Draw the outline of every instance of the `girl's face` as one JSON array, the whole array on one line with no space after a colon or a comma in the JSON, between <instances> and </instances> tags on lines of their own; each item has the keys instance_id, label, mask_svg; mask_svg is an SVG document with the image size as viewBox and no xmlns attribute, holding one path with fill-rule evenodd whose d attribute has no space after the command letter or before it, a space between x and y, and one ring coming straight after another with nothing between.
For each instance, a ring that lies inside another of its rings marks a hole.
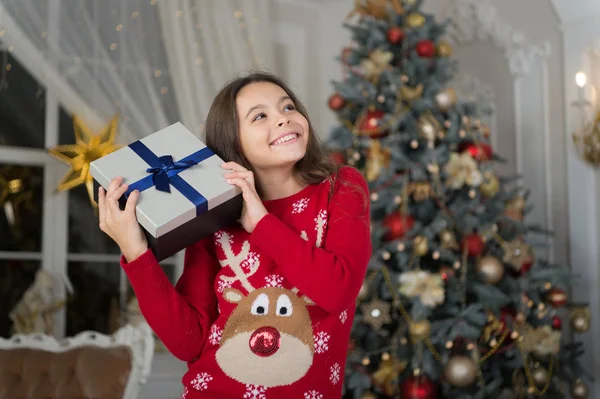
<instances>
[{"instance_id":1,"label":"girl's face","mask_svg":"<svg viewBox=\"0 0 600 399\"><path fill-rule=\"evenodd\" d=\"M236 105L241 146L245 156L254 169L265 169L292 166L305 156L308 141L309 129L308 121L301 113L296 110L295 105L284 90L277 85L269 82L256 82L248 85L239 91L236 101Z\"/></svg>"}]
</instances>

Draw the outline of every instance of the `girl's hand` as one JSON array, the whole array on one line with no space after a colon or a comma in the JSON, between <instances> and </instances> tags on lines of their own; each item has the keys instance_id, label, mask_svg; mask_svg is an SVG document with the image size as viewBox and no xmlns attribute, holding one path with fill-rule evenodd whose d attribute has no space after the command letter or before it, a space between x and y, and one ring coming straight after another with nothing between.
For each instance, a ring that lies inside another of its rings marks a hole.
<instances>
[{"instance_id":1,"label":"girl's hand","mask_svg":"<svg viewBox=\"0 0 600 399\"><path fill-rule=\"evenodd\" d=\"M100 229L113 239L117 243L127 262L131 262L148 250L148 243L138 222L135 215L136 203L140 193L137 190L131 193L127 200L125 210L121 211L119 207L118 200L128 189L128 184L121 185L122 177L117 177L110 182L107 193L101 186L99 189L98 203L99 211L99 225Z\"/></svg>"},{"instance_id":2,"label":"girl's hand","mask_svg":"<svg viewBox=\"0 0 600 399\"><path fill-rule=\"evenodd\" d=\"M235 162L228 162L221 165L224 169L234 170L232 172L224 174L228 183L235 185L241 188L244 201L241 217L239 221L247 232L251 233L260 220L268 213L255 189L255 183L253 173Z\"/></svg>"}]
</instances>

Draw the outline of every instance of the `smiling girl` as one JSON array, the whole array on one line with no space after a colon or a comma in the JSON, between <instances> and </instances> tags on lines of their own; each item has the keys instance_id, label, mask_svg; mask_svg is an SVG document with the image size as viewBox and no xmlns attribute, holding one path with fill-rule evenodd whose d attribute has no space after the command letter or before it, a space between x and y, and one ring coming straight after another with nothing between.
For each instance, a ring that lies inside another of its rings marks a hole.
<instances>
[{"instance_id":1,"label":"smiling girl","mask_svg":"<svg viewBox=\"0 0 600 399\"><path fill-rule=\"evenodd\" d=\"M123 254L121 263L133 287L146 320L166 346L176 357L187 362L190 370L183 376L184 398L278 398L321 399L341 397L348 342L355 311L355 301L364 278L371 253L370 230L370 209L367 184L359 172L347 166L338 168L323 149L302 105L283 81L267 73L255 73L234 80L224 87L212 104L206 123L206 144L224 160L224 179L241 188L244 202L239 224L220 231L186 249L184 271L174 288L152 253L136 220L135 207L139 192L130 194L124 212L119 209L117 201L127 189L121 178L114 179L105 193L101 187L99 194L100 226L119 246Z\"/></svg>"}]
</instances>

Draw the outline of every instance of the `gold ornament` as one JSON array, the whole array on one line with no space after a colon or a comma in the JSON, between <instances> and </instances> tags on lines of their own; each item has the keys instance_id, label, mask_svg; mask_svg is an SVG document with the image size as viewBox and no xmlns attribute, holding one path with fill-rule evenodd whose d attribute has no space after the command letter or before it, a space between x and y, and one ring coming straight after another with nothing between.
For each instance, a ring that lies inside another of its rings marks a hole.
<instances>
[{"instance_id":1,"label":"gold ornament","mask_svg":"<svg viewBox=\"0 0 600 399\"><path fill-rule=\"evenodd\" d=\"M570 392L572 399L587 399L589 396L589 390L588 388L581 379L577 379L572 385L571 383Z\"/></svg>"},{"instance_id":2,"label":"gold ornament","mask_svg":"<svg viewBox=\"0 0 600 399\"><path fill-rule=\"evenodd\" d=\"M474 383L477 377L478 369L478 365L469 357L461 355L451 356L444 369L444 373L448 382L455 387L462 388L468 387Z\"/></svg>"},{"instance_id":3,"label":"gold ornament","mask_svg":"<svg viewBox=\"0 0 600 399\"><path fill-rule=\"evenodd\" d=\"M429 249L428 246L428 241L426 237L422 236L416 236L413 242L413 248L416 255L421 257L426 255Z\"/></svg>"},{"instance_id":4,"label":"gold ornament","mask_svg":"<svg viewBox=\"0 0 600 399\"><path fill-rule=\"evenodd\" d=\"M361 305L361 309L363 314L363 318L365 322L371 325L375 330L379 330L383 325L391 322L390 311L390 303L385 302L378 299L373 299L371 302Z\"/></svg>"},{"instance_id":5,"label":"gold ornament","mask_svg":"<svg viewBox=\"0 0 600 399\"><path fill-rule=\"evenodd\" d=\"M441 243L442 248L447 249L452 249L456 250L459 249L455 234L450 230L446 229L439 233L440 237Z\"/></svg>"},{"instance_id":6,"label":"gold ornament","mask_svg":"<svg viewBox=\"0 0 600 399\"><path fill-rule=\"evenodd\" d=\"M452 54L452 47L448 41L444 40L440 40L437 46L437 52L438 56L443 57L450 57Z\"/></svg>"},{"instance_id":7,"label":"gold ornament","mask_svg":"<svg viewBox=\"0 0 600 399\"><path fill-rule=\"evenodd\" d=\"M7 217L10 224L17 228L21 227L21 222L22 210L26 210L31 214L36 213L38 210L34 203L34 188L40 184L32 174L32 169L28 167L22 167L10 165L0 168L0 207L10 207L12 212L13 218Z\"/></svg>"},{"instance_id":8,"label":"gold ornament","mask_svg":"<svg viewBox=\"0 0 600 399\"><path fill-rule=\"evenodd\" d=\"M347 20L358 14L362 20L362 18L368 16L378 19L384 19L389 17L388 6L391 3L393 9L396 14L400 14L404 13L404 9L401 0L355 0L354 8L346 17Z\"/></svg>"},{"instance_id":9,"label":"gold ornament","mask_svg":"<svg viewBox=\"0 0 600 399\"><path fill-rule=\"evenodd\" d=\"M368 181L373 181L377 179L383 170L388 169L391 158L391 151L387 148L382 148L380 140L372 140L371 145L367 153L367 158L365 167L366 171L366 177Z\"/></svg>"},{"instance_id":10,"label":"gold ornament","mask_svg":"<svg viewBox=\"0 0 600 399\"><path fill-rule=\"evenodd\" d=\"M484 181L481 185L480 190L485 196L489 197L493 197L498 193L500 186L499 180L495 175L490 172L484 172Z\"/></svg>"},{"instance_id":11,"label":"gold ornament","mask_svg":"<svg viewBox=\"0 0 600 399\"><path fill-rule=\"evenodd\" d=\"M538 387L546 385L549 379L549 374L545 367L539 366L531 370L532 379L533 381Z\"/></svg>"},{"instance_id":12,"label":"gold ornament","mask_svg":"<svg viewBox=\"0 0 600 399\"><path fill-rule=\"evenodd\" d=\"M504 328L504 323L497 319L493 312L488 310L488 324L484 328L481 337L484 343L489 342L492 336L496 335L502 332Z\"/></svg>"},{"instance_id":13,"label":"gold ornament","mask_svg":"<svg viewBox=\"0 0 600 399\"><path fill-rule=\"evenodd\" d=\"M494 285L499 283L502 279L504 275L504 266L502 262L497 258L492 256L483 256L477 263L476 268L477 272L483 275L484 283Z\"/></svg>"},{"instance_id":14,"label":"gold ornament","mask_svg":"<svg viewBox=\"0 0 600 399\"><path fill-rule=\"evenodd\" d=\"M584 306L575 307L571 310L570 323L573 330L578 333L584 333L588 331L590 327L591 321L591 317L590 312L588 307Z\"/></svg>"},{"instance_id":15,"label":"gold ornament","mask_svg":"<svg viewBox=\"0 0 600 399\"><path fill-rule=\"evenodd\" d=\"M407 102L411 102L421 97L423 92L424 86L421 84L416 85L418 86L413 87L406 85L402 85L399 91L400 93L400 98L405 101Z\"/></svg>"},{"instance_id":16,"label":"gold ornament","mask_svg":"<svg viewBox=\"0 0 600 399\"><path fill-rule=\"evenodd\" d=\"M433 196L434 192L433 188L429 182L414 182L409 184L408 191L408 195L412 195L415 201L423 201L428 199Z\"/></svg>"},{"instance_id":17,"label":"gold ornament","mask_svg":"<svg viewBox=\"0 0 600 399\"><path fill-rule=\"evenodd\" d=\"M446 89L436 94L435 99L436 104L440 110L445 112L450 110L457 102L458 99L455 90L452 88L446 88Z\"/></svg>"},{"instance_id":18,"label":"gold ornament","mask_svg":"<svg viewBox=\"0 0 600 399\"><path fill-rule=\"evenodd\" d=\"M427 113L421 115L419 119L419 128L420 136L431 142L435 140L437 132L440 128L440 125L438 121L431 113L427 112Z\"/></svg>"},{"instance_id":19,"label":"gold ornament","mask_svg":"<svg viewBox=\"0 0 600 399\"><path fill-rule=\"evenodd\" d=\"M512 265L515 270L520 271L523 265L524 264L531 260L530 247L524 243L520 240L514 240L509 242L505 241L502 242L501 245L504 251L503 261Z\"/></svg>"},{"instance_id":20,"label":"gold ornament","mask_svg":"<svg viewBox=\"0 0 600 399\"><path fill-rule=\"evenodd\" d=\"M412 28L417 28L423 26L425 22L425 18L422 14L416 13L410 13L406 18L405 22L407 27Z\"/></svg>"},{"instance_id":21,"label":"gold ornament","mask_svg":"<svg viewBox=\"0 0 600 399\"><path fill-rule=\"evenodd\" d=\"M391 397L396 391L396 381L398 377L406 368L408 361L400 361L393 356L390 356L389 359L383 360L380 364L378 370L372 374L373 380L376 386L380 388L385 394Z\"/></svg>"},{"instance_id":22,"label":"gold ornament","mask_svg":"<svg viewBox=\"0 0 600 399\"><path fill-rule=\"evenodd\" d=\"M376 395L370 391L366 391L361 395L361 399L377 399Z\"/></svg>"},{"instance_id":23,"label":"gold ornament","mask_svg":"<svg viewBox=\"0 0 600 399\"><path fill-rule=\"evenodd\" d=\"M118 115L115 115L108 125L105 126L98 134L94 134L88 126L78 116L73 116L73 121L76 143L72 145L60 145L48 150L49 154L60 161L70 166L70 168L57 187L57 191L64 191L69 190L85 183L92 206L97 206L94 200L93 185L93 179L89 171L90 163L120 148L115 142L118 122Z\"/></svg>"},{"instance_id":24,"label":"gold ornament","mask_svg":"<svg viewBox=\"0 0 600 399\"><path fill-rule=\"evenodd\" d=\"M431 329L431 325L429 321L425 319L426 320L416 321L412 322L409 327L409 331L412 341L415 342L421 341L430 336Z\"/></svg>"},{"instance_id":25,"label":"gold ornament","mask_svg":"<svg viewBox=\"0 0 600 399\"><path fill-rule=\"evenodd\" d=\"M379 49L375 49L369 54L369 58L364 59L360 62L360 66L366 78L374 83L377 83L382 72L391 66L389 65L393 58L393 53Z\"/></svg>"},{"instance_id":26,"label":"gold ornament","mask_svg":"<svg viewBox=\"0 0 600 399\"><path fill-rule=\"evenodd\" d=\"M519 195L513 199L506 204L505 208L504 215L514 220L523 220L526 203L525 198L521 195Z\"/></svg>"}]
</instances>

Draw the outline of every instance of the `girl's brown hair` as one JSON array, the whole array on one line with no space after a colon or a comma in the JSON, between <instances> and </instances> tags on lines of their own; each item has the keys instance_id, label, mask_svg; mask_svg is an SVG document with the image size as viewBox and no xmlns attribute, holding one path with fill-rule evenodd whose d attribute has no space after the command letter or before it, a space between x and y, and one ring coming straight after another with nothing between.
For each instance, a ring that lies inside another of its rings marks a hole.
<instances>
[{"instance_id":1,"label":"girl's brown hair","mask_svg":"<svg viewBox=\"0 0 600 399\"><path fill-rule=\"evenodd\" d=\"M233 161L252 171L252 167L242 151L238 128L238 116L236 106L236 100L240 90L251 83L262 82L270 82L282 88L292 100L298 112L302 114L308 121L309 131L308 141L305 156L295 164L295 169L300 180L307 185L319 183L337 174L338 166L329 155L327 150L322 146L321 141L314 130L306 110L297 97L283 80L276 76L265 72L253 72L245 76L237 78L229 82L217 95L212 104L205 123L206 145L225 161Z\"/></svg>"}]
</instances>

